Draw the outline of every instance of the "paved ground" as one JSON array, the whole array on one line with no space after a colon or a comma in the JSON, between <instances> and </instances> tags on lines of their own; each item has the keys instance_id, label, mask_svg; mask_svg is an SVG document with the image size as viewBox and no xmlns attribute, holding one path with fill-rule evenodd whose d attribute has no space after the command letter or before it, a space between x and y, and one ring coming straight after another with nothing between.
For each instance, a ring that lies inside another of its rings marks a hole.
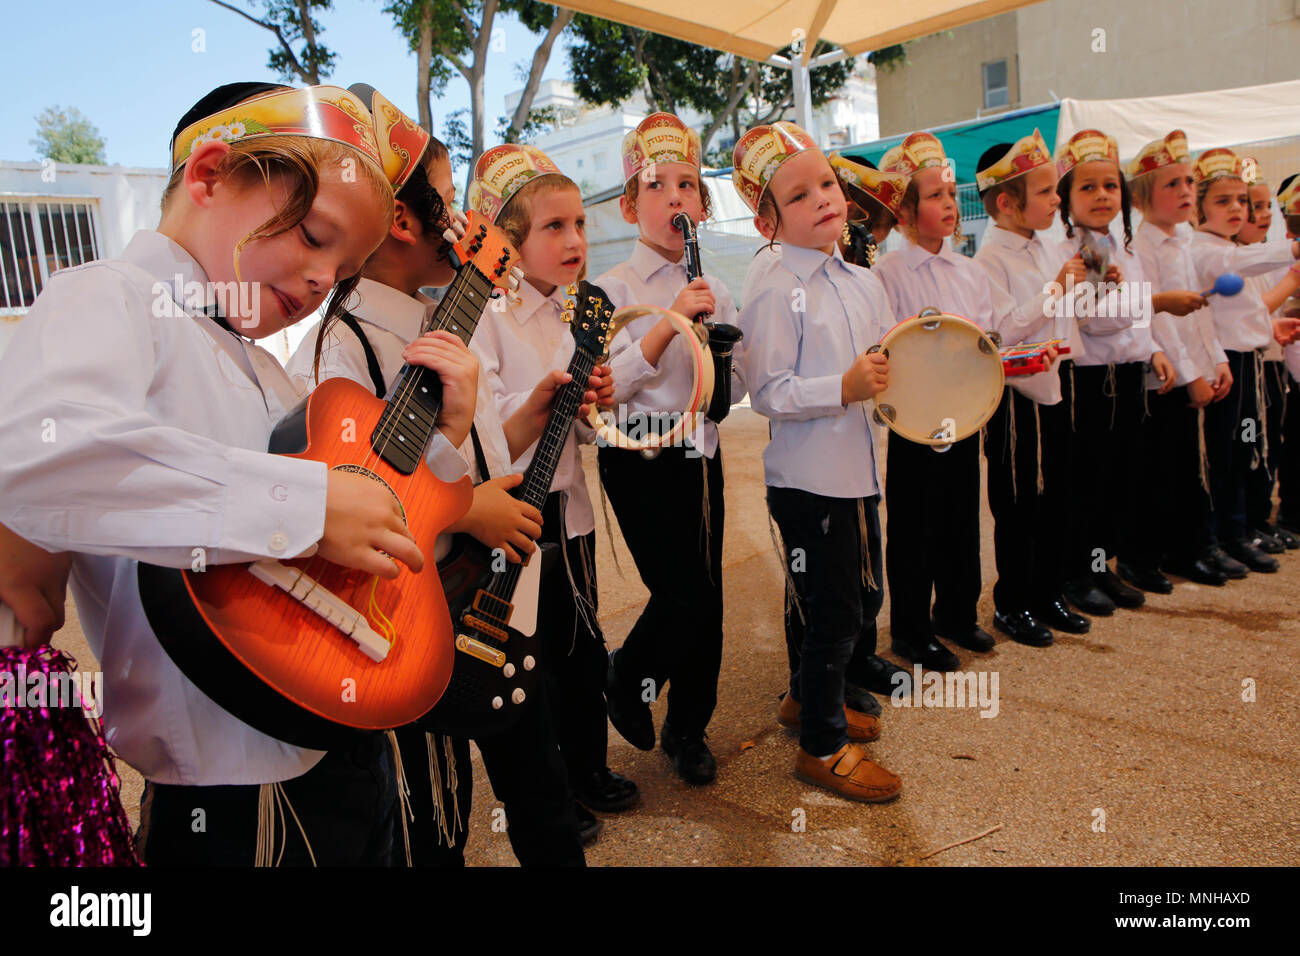
<instances>
[{"instance_id":1,"label":"paved ground","mask_svg":"<svg viewBox=\"0 0 1300 956\"><path fill-rule=\"evenodd\" d=\"M718 781L705 789L680 783L662 752L642 753L610 731L610 766L639 782L644 799L634 811L604 817L605 832L587 853L592 865L749 865L999 864L1300 865L1300 764L1294 744L1300 729L1300 601L1300 551L1284 557L1282 570L1217 589L1181 583L1170 597L1149 597L1147 608L1099 620L1085 637L1060 636L1052 649L1032 649L1002 639L986 656L959 650L965 669L998 675L998 716L984 719L978 709L896 709L886 704L881 741L868 746L874 758L903 777L901 799L885 807L854 804L808 787L790 773L798 743L774 721L778 696L788 678L781 624L781 571L768 533L760 456L767 432L765 419L738 408L722 427L728 485L725 560L726 638L718 708L708 738L719 762ZM601 619L610 646L620 645L647 598L615 527L615 543L626 577L616 570L602 519L597 518ZM514 864L506 836L491 829L494 800L477 757L469 859L473 865ZM992 523L984 511L982 623L991 629ZM75 622L55 642L90 660ZM124 800L136 814L140 779L126 767ZM881 618L881 647L888 649L887 606ZM588 448L588 482L595 495L594 455Z\"/></svg>"}]
</instances>

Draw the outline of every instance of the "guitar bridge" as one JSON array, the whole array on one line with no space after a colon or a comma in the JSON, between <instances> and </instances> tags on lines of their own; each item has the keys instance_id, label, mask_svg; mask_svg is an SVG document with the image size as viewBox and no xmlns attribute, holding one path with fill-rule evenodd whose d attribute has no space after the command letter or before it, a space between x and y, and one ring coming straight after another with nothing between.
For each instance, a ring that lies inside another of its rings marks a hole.
<instances>
[{"instance_id":1,"label":"guitar bridge","mask_svg":"<svg viewBox=\"0 0 1300 956\"><path fill-rule=\"evenodd\" d=\"M470 608L478 614L472 614L467 610L465 616L466 623L481 629L494 638L503 641L507 639L505 627L513 611L513 605L481 588L475 595Z\"/></svg>"},{"instance_id":2,"label":"guitar bridge","mask_svg":"<svg viewBox=\"0 0 1300 956\"><path fill-rule=\"evenodd\" d=\"M503 642L508 639L508 635L504 629L498 627L467 611L463 616L463 621L465 625L479 630L491 637L495 639Z\"/></svg>"},{"instance_id":3,"label":"guitar bridge","mask_svg":"<svg viewBox=\"0 0 1300 956\"><path fill-rule=\"evenodd\" d=\"M456 649L493 666L500 668L504 666L507 659L504 653L462 633L457 635L455 642Z\"/></svg>"},{"instance_id":4,"label":"guitar bridge","mask_svg":"<svg viewBox=\"0 0 1300 956\"><path fill-rule=\"evenodd\" d=\"M283 590L303 606L313 611L355 642L366 655L376 662L383 662L391 648L391 644L372 629L363 614L329 591L308 575L272 559L263 559L251 564L248 569L253 576L267 585Z\"/></svg>"}]
</instances>

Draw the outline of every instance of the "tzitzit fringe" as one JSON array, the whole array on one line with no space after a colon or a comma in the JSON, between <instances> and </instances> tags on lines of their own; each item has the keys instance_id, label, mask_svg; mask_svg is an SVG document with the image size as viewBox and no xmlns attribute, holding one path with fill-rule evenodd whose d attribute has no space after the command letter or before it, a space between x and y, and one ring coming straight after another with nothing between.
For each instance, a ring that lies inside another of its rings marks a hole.
<instances>
[{"instance_id":1,"label":"tzitzit fringe","mask_svg":"<svg viewBox=\"0 0 1300 956\"><path fill-rule=\"evenodd\" d=\"M439 843L444 843L449 847L454 846L455 836L464 830L458 803L458 773L451 738L445 735L437 735L426 732L426 745L433 805L433 818L439 834ZM452 796L452 813L450 819L446 811L441 768L444 761L447 767L447 788ZM439 736L442 741L444 760L440 763L437 751Z\"/></svg>"},{"instance_id":2,"label":"tzitzit fringe","mask_svg":"<svg viewBox=\"0 0 1300 956\"><path fill-rule=\"evenodd\" d=\"M559 534L564 565L578 615L591 634L598 633L595 599L591 593L591 583L594 577L594 566L588 543L584 538L579 538L579 550L584 572L584 586L580 593L570 562L567 546L567 492L562 492L563 497L560 504L560 525ZM576 645L577 629L577 619L575 625L568 654L572 654L573 650Z\"/></svg>"},{"instance_id":3,"label":"tzitzit fringe","mask_svg":"<svg viewBox=\"0 0 1300 956\"><path fill-rule=\"evenodd\" d=\"M709 460L702 452L700 456L702 488L701 511L701 518L702 522L701 535L708 577L711 584L717 584L713 581L712 572L711 547L711 519L709 481Z\"/></svg>"},{"instance_id":4,"label":"tzitzit fringe","mask_svg":"<svg viewBox=\"0 0 1300 956\"><path fill-rule=\"evenodd\" d=\"M1033 402L1036 446L1036 487L1038 494L1042 495L1045 489L1045 484L1042 453L1042 440L1040 411L1039 402Z\"/></svg>"},{"instance_id":5,"label":"tzitzit fringe","mask_svg":"<svg viewBox=\"0 0 1300 956\"><path fill-rule=\"evenodd\" d=\"M802 609L790 566L790 558L786 553L769 509L768 514L768 520L770 536L782 570L785 583L786 599L784 603L784 613L787 624L792 606L799 615L800 621L806 625L806 618Z\"/></svg>"},{"instance_id":6,"label":"tzitzit fringe","mask_svg":"<svg viewBox=\"0 0 1300 956\"><path fill-rule=\"evenodd\" d=\"M313 867L318 866L305 830L284 791L282 783L263 783L259 788L258 819L254 867L279 867L287 844L287 825L284 821L284 808L288 809L301 834ZM275 838L278 818L280 822L279 829L286 834L280 845L279 854L275 855Z\"/></svg>"},{"instance_id":7,"label":"tzitzit fringe","mask_svg":"<svg viewBox=\"0 0 1300 956\"><path fill-rule=\"evenodd\" d=\"M621 568L615 545L615 538L610 517L610 509L602 477L598 484L599 495L604 522L616 570L622 579L627 579Z\"/></svg>"},{"instance_id":8,"label":"tzitzit fringe","mask_svg":"<svg viewBox=\"0 0 1300 956\"><path fill-rule=\"evenodd\" d=\"M1018 499L1016 446L1017 442L1017 432L1015 414L1015 404L1013 391L1009 385L1006 387L1006 397L1008 412L1008 441L1010 461L1010 468L1014 501Z\"/></svg>"},{"instance_id":9,"label":"tzitzit fringe","mask_svg":"<svg viewBox=\"0 0 1300 956\"><path fill-rule=\"evenodd\" d=\"M405 850L406 864L409 868L413 866L408 824L408 817L411 822L415 820L410 800L410 789L405 773L398 741L394 730L387 730L385 734L392 750L398 794L399 808Z\"/></svg>"},{"instance_id":10,"label":"tzitzit fringe","mask_svg":"<svg viewBox=\"0 0 1300 956\"><path fill-rule=\"evenodd\" d=\"M876 590L877 586L873 572L870 553L868 526L865 511L865 499L858 497L857 502L858 521L860 536L860 547L862 558L862 564L861 575L863 583L871 590Z\"/></svg>"},{"instance_id":11,"label":"tzitzit fringe","mask_svg":"<svg viewBox=\"0 0 1300 956\"><path fill-rule=\"evenodd\" d=\"M1117 404L1117 394L1116 371L1115 362L1109 362L1103 383L1103 397L1110 397L1112 405L1111 416L1109 430L1113 431Z\"/></svg>"},{"instance_id":12,"label":"tzitzit fringe","mask_svg":"<svg viewBox=\"0 0 1300 956\"><path fill-rule=\"evenodd\" d=\"M1268 404L1263 352L1257 349L1254 353L1255 373L1255 398L1261 441L1256 444L1252 457L1251 469L1255 470L1262 466L1266 476L1271 477L1268 468L1268 443L1267 410Z\"/></svg>"},{"instance_id":13,"label":"tzitzit fringe","mask_svg":"<svg viewBox=\"0 0 1300 956\"><path fill-rule=\"evenodd\" d=\"M1203 488L1210 498L1210 507L1213 511L1213 498L1210 494L1209 471L1209 465L1205 433L1205 407L1197 408L1197 426L1200 482Z\"/></svg>"},{"instance_id":14,"label":"tzitzit fringe","mask_svg":"<svg viewBox=\"0 0 1300 956\"><path fill-rule=\"evenodd\" d=\"M1070 392L1070 418L1071 430L1075 432L1075 403L1076 399L1075 376L1075 367L1072 361L1069 366Z\"/></svg>"}]
</instances>

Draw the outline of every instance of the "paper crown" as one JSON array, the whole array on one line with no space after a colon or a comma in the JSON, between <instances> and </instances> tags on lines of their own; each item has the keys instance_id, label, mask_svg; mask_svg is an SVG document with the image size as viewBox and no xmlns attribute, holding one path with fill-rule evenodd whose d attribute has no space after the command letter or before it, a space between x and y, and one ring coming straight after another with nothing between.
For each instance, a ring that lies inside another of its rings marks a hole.
<instances>
[{"instance_id":1,"label":"paper crown","mask_svg":"<svg viewBox=\"0 0 1300 956\"><path fill-rule=\"evenodd\" d=\"M1261 185L1265 185L1266 181L1259 167L1258 161L1253 157L1244 155L1241 159L1243 180L1248 186Z\"/></svg>"},{"instance_id":2,"label":"paper crown","mask_svg":"<svg viewBox=\"0 0 1300 956\"><path fill-rule=\"evenodd\" d=\"M480 156L475 166L473 180L470 185L467 200L467 206L495 222L503 208L522 187L533 180L548 175L564 175L543 151L527 144L503 144L487 151Z\"/></svg>"},{"instance_id":3,"label":"paper crown","mask_svg":"<svg viewBox=\"0 0 1300 956\"><path fill-rule=\"evenodd\" d=\"M1126 175L1130 180L1167 166L1188 162L1189 156L1185 132L1176 129L1169 133L1162 139L1153 141L1144 146L1126 167Z\"/></svg>"},{"instance_id":4,"label":"paper crown","mask_svg":"<svg viewBox=\"0 0 1300 956\"><path fill-rule=\"evenodd\" d=\"M1083 163L1095 161L1107 161L1119 166L1118 146L1115 139L1095 129L1085 129L1074 134L1057 152L1056 159L1059 174L1063 176L1073 168Z\"/></svg>"},{"instance_id":5,"label":"paper crown","mask_svg":"<svg viewBox=\"0 0 1300 956\"><path fill-rule=\"evenodd\" d=\"M1194 178L1197 183L1223 177L1243 178L1243 162L1232 150L1225 148L1214 148L1201 153L1194 165Z\"/></svg>"},{"instance_id":6,"label":"paper crown","mask_svg":"<svg viewBox=\"0 0 1300 956\"><path fill-rule=\"evenodd\" d=\"M1300 175L1292 176L1289 183L1278 193L1278 202L1281 209L1282 215L1300 215Z\"/></svg>"},{"instance_id":7,"label":"paper crown","mask_svg":"<svg viewBox=\"0 0 1300 956\"><path fill-rule=\"evenodd\" d=\"M1017 141L1003 156L986 168L976 172L976 183L978 191L982 192L998 184L1018 177L1036 168L1050 164L1052 160L1051 153L1039 131L1036 127L1032 134Z\"/></svg>"},{"instance_id":8,"label":"paper crown","mask_svg":"<svg viewBox=\"0 0 1300 956\"><path fill-rule=\"evenodd\" d=\"M353 147L383 169L370 110L357 96L339 87L322 85L260 94L212 114L189 125L174 138L172 145L172 166L173 172L187 161L194 148L210 141L233 142L271 136L297 136L337 141Z\"/></svg>"},{"instance_id":9,"label":"paper crown","mask_svg":"<svg viewBox=\"0 0 1300 956\"><path fill-rule=\"evenodd\" d=\"M645 169L661 163L682 163L700 168L701 162L701 144L698 132L686 126L677 116L664 112L656 112L642 120L635 129L626 134L622 143L622 159L625 184Z\"/></svg>"},{"instance_id":10,"label":"paper crown","mask_svg":"<svg viewBox=\"0 0 1300 956\"><path fill-rule=\"evenodd\" d=\"M395 191L400 190L417 167L432 136L396 107L384 96L368 84L357 83L350 86L348 91L368 105L373 121L380 158L387 178Z\"/></svg>"},{"instance_id":11,"label":"paper crown","mask_svg":"<svg viewBox=\"0 0 1300 956\"><path fill-rule=\"evenodd\" d=\"M846 158L838 153L831 153L828 158L850 199L865 212L869 212L868 197L897 217L908 183L908 177L902 174L880 171Z\"/></svg>"},{"instance_id":12,"label":"paper crown","mask_svg":"<svg viewBox=\"0 0 1300 956\"><path fill-rule=\"evenodd\" d=\"M733 184L743 201L756 215L761 198L777 168L786 160L804 150L818 148L810 135L796 124L784 120L771 124L757 126L747 131L736 144L733 153Z\"/></svg>"},{"instance_id":13,"label":"paper crown","mask_svg":"<svg viewBox=\"0 0 1300 956\"><path fill-rule=\"evenodd\" d=\"M914 132L906 137L903 141L886 152L881 158L880 167L882 171L897 173L910 177L920 169L946 165L946 156L941 141L929 132Z\"/></svg>"}]
</instances>

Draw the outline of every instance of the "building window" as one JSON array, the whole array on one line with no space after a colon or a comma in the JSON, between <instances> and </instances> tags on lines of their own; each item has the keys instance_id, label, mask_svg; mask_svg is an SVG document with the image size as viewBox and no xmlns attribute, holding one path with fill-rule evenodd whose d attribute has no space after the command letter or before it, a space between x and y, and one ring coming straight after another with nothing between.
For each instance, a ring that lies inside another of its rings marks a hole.
<instances>
[{"instance_id":1,"label":"building window","mask_svg":"<svg viewBox=\"0 0 1300 956\"><path fill-rule=\"evenodd\" d=\"M606 168L607 153L602 152L594 153L593 162L593 166L596 171L600 171Z\"/></svg>"},{"instance_id":2,"label":"building window","mask_svg":"<svg viewBox=\"0 0 1300 956\"><path fill-rule=\"evenodd\" d=\"M99 258L96 216L98 203L93 200L69 200L49 197L0 200L0 315L17 315L25 313L32 305L51 275L56 271Z\"/></svg>"},{"instance_id":3,"label":"building window","mask_svg":"<svg viewBox=\"0 0 1300 956\"><path fill-rule=\"evenodd\" d=\"M1009 106L1008 72L1006 59L990 63L983 64L983 108L988 109Z\"/></svg>"}]
</instances>

